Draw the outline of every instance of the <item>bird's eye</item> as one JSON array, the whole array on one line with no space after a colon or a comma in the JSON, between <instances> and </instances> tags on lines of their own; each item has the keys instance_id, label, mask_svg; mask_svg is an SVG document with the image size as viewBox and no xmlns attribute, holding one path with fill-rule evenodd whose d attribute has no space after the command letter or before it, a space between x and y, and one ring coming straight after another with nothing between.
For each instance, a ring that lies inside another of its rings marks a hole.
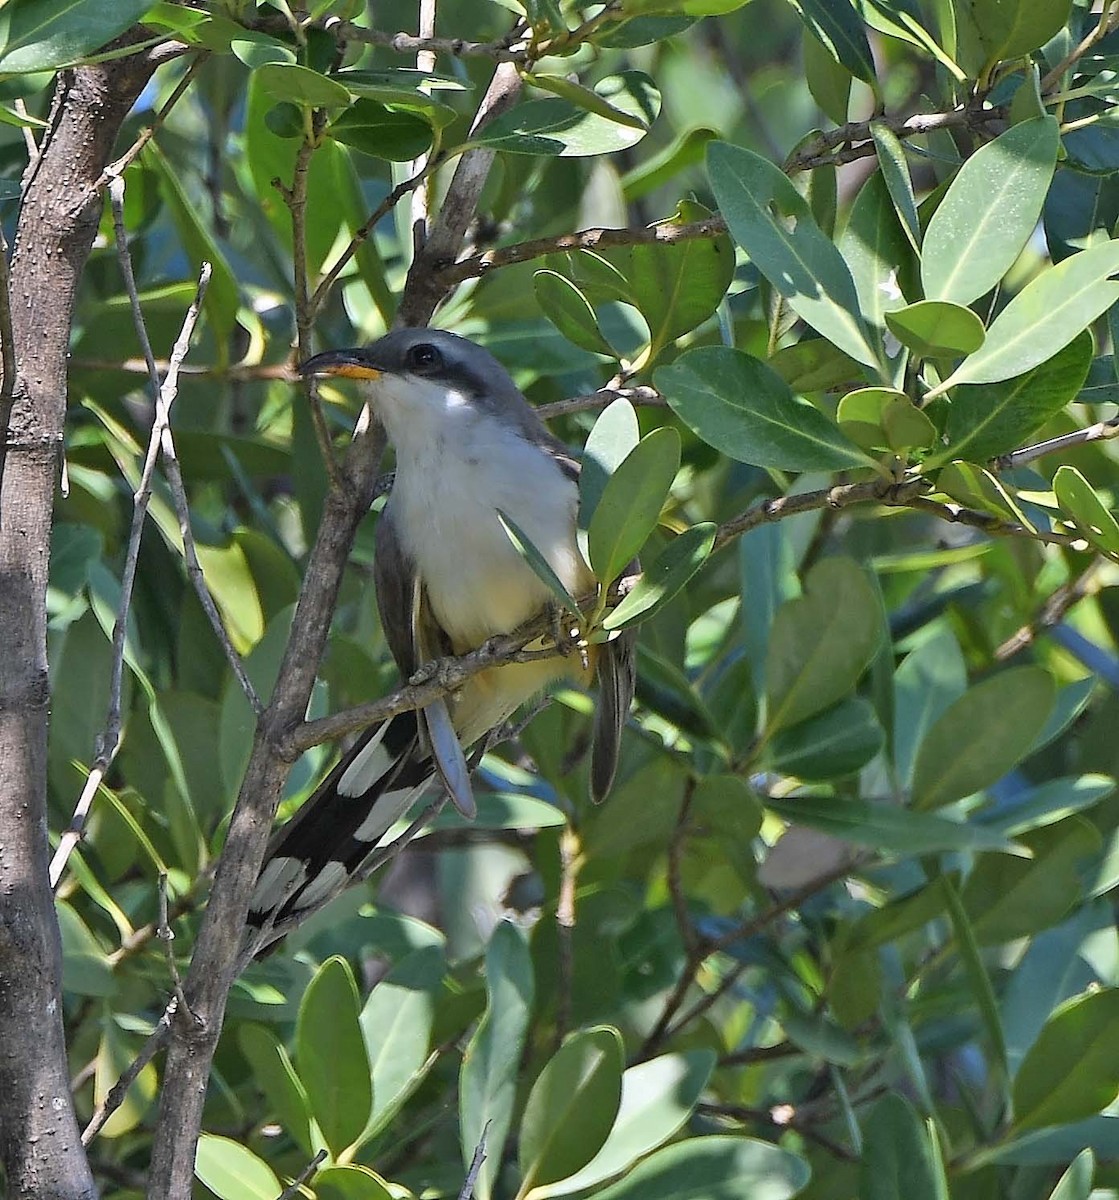
<instances>
[{"instance_id":1,"label":"bird's eye","mask_svg":"<svg viewBox=\"0 0 1119 1200\"><path fill-rule=\"evenodd\" d=\"M414 371L422 373L429 373L440 368L443 360L440 351L433 345L429 343L418 343L409 348L406 355L407 366Z\"/></svg>"}]
</instances>

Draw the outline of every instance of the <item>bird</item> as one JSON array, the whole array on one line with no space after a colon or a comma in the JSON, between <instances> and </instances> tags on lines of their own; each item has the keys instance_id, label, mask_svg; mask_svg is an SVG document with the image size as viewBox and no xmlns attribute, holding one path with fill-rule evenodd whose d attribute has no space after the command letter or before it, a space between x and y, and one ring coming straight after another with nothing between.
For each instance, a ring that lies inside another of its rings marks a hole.
<instances>
[{"instance_id":1,"label":"bird","mask_svg":"<svg viewBox=\"0 0 1119 1200\"><path fill-rule=\"evenodd\" d=\"M506 520L537 549L572 596L586 595L598 586L577 545L579 463L546 427L496 357L473 341L445 330L403 327L362 348L325 351L301 364L303 376L354 378L396 452L395 478L375 533L374 580L381 623L389 649L404 679L435 657L468 653L493 636L511 632L550 608L551 591L512 543ZM270 843L250 904L249 925L278 933L341 892L398 819L437 781L465 815L474 815L468 768L462 748L483 747L486 736L540 692L565 677L587 686L597 672L599 691L591 755L590 792L596 802L606 797L616 773L620 742L635 688L635 635L627 631L585 652L498 665L473 676L456 692L415 712L405 712L361 734L293 818L278 830Z\"/></svg>"}]
</instances>

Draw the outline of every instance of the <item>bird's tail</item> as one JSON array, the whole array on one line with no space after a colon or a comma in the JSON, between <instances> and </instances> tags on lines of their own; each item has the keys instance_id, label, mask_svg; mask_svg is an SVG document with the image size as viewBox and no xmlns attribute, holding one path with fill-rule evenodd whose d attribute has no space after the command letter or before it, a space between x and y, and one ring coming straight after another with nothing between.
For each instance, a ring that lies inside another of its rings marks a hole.
<instances>
[{"instance_id":1,"label":"bird's tail","mask_svg":"<svg viewBox=\"0 0 1119 1200\"><path fill-rule=\"evenodd\" d=\"M278 830L271 841L250 905L249 926L274 931L277 935L298 923L302 914L338 894L384 836L431 781L435 768L419 734L416 713L407 711L363 733L293 818Z\"/></svg>"}]
</instances>

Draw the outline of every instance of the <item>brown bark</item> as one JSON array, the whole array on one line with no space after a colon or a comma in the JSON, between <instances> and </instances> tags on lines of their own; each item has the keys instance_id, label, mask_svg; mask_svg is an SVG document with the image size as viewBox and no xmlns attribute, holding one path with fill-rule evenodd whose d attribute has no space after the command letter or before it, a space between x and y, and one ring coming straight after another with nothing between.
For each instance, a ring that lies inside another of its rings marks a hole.
<instances>
[{"instance_id":1,"label":"brown bark","mask_svg":"<svg viewBox=\"0 0 1119 1200\"><path fill-rule=\"evenodd\" d=\"M61 1199L96 1196L72 1107L62 1018L60 942L49 883L46 813L46 756L49 695L46 649L46 590L54 488L65 415L67 351L75 292L91 246L101 208L100 178L123 120L157 64L158 56L147 53L65 73L59 78L49 131L24 197L11 266L11 304L16 380L0 499L0 875L0 1158L6 1170L10 1197Z\"/></svg>"}]
</instances>

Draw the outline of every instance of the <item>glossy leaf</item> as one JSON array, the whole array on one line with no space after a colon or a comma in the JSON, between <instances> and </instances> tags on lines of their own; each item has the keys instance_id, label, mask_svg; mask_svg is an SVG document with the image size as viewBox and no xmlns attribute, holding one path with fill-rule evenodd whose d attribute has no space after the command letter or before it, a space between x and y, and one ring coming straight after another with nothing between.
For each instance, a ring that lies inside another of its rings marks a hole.
<instances>
[{"instance_id":1,"label":"glossy leaf","mask_svg":"<svg viewBox=\"0 0 1119 1200\"><path fill-rule=\"evenodd\" d=\"M1119 554L1119 523L1082 474L1074 467L1065 464L1059 467L1053 479L1053 487L1058 503L1064 512L1068 514L1085 537L1101 550L1112 555Z\"/></svg>"},{"instance_id":2,"label":"glossy leaf","mask_svg":"<svg viewBox=\"0 0 1119 1200\"><path fill-rule=\"evenodd\" d=\"M789 1200L808 1183L810 1172L807 1163L797 1155L760 1140L732 1136L710 1135L687 1139L652 1154L621 1180L596 1194L599 1200L699 1200Z\"/></svg>"},{"instance_id":3,"label":"glossy leaf","mask_svg":"<svg viewBox=\"0 0 1119 1200\"><path fill-rule=\"evenodd\" d=\"M316 1139L312 1136L310 1106L306 1092L296 1073L285 1048L270 1030L260 1025L246 1024L240 1029L238 1039L241 1049L252 1068L254 1079L265 1095L271 1114L275 1116L287 1135L310 1157L317 1151Z\"/></svg>"},{"instance_id":4,"label":"glossy leaf","mask_svg":"<svg viewBox=\"0 0 1119 1200\"><path fill-rule=\"evenodd\" d=\"M929 393L929 398L958 384L995 382L1023 374L1057 354L1119 298L1119 281L1110 278L1119 272L1119 241L1109 241L1074 255L1041 274L1017 294L989 327L984 345L962 363L952 375Z\"/></svg>"},{"instance_id":5,"label":"glossy leaf","mask_svg":"<svg viewBox=\"0 0 1119 1200\"><path fill-rule=\"evenodd\" d=\"M1054 702L1054 683L1048 672L1034 666L1009 669L972 687L945 710L928 731L917 752L913 780L914 806L923 809L940 807L992 785L1025 755L1048 717Z\"/></svg>"},{"instance_id":6,"label":"glossy leaf","mask_svg":"<svg viewBox=\"0 0 1119 1200\"><path fill-rule=\"evenodd\" d=\"M837 425L809 402L794 395L788 385L765 364L739 350L720 347L702 347L685 352L675 362L656 371L654 381L680 419L701 438L728 456L750 464L794 470L834 470L867 465L868 458L840 432Z\"/></svg>"},{"instance_id":7,"label":"glossy leaf","mask_svg":"<svg viewBox=\"0 0 1119 1200\"><path fill-rule=\"evenodd\" d=\"M854 76L876 89L877 85L874 62L864 27L849 0L789 0L807 27L832 56Z\"/></svg>"},{"instance_id":8,"label":"glossy leaf","mask_svg":"<svg viewBox=\"0 0 1119 1200\"><path fill-rule=\"evenodd\" d=\"M109 5L100 0L21 0L5 5L0 13L0 74L21 74L52 70L81 60L135 24L150 6L150 0L117 0Z\"/></svg>"},{"instance_id":9,"label":"glossy leaf","mask_svg":"<svg viewBox=\"0 0 1119 1200\"><path fill-rule=\"evenodd\" d=\"M952 459L966 459L973 462L986 461L1026 443L1034 432L1076 398L1087 374L1092 352L1092 338L1086 331L1051 358L1024 374L1003 382L959 387L954 391L946 429L948 445L925 462L926 470Z\"/></svg>"},{"instance_id":10,"label":"glossy leaf","mask_svg":"<svg viewBox=\"0 0 1119 1200\"><path fill-rule=\"evenodd\" d=\"M1063 1174L1050 1194L1049 1200L1089 1200L1092 1190L1092 1184L1095 1167L1095 1160L1091 1148L1085 1148L1076 1157Z\"/></svg>"},{"instance_id":11,"label":"glossy leaf","mask_svg":"<svg viewBox=\"0 0 1119 1200\"><path fill-rule=\"evenodd\" d=\"M613 356L614 352L602 334L594 308L578 286L561 274L548 270L540 270L534 274L533 285L538 304L545 315L570 342L592 353Z\"/></svg>"},{"instance_id":12,"label":"glossy leaf","mask_svg":"<svg viewBox=\"0 0 1119 1200\"><path fill-rule=\"evenodd\" d=\"M812 97L826 116L838 126L847 123L850 97L853 79L851 74L806 27L802 41L802 55L806 82Z\"/></svg>"},{"instance_id":13,"label":"glossy leaf","mask_svg":"<svg viewBox=\"0 0 1119 1200\"><path fill-rule=\"evenodd\" d=\"M622 1083L623 1057L620 1034L611 1027L601 1026L573 1034L546 1064L534 1084L526 1102L519 1136L519 1160L523 1189L566 1178L585 1166L603 1146L618 1112Z\"/></svg>"},{"instance_id":14,"label":"glossy leaf","mask_svg":"<svg viewBox=\"0 0 1119 1200\"><path fill-rule=\"evenodd\" d=\"M863 1150L860 1168L859 1200L948 1200L943 1183L943 1166L933 1127L924 1123L909 1102L901 1094L886 1094L865 1117Z\"/></svg>"},{"instance_id":15,"label":"glossy leaf","mask_svg":"<svg viewBox=\"0 0 1119 1200\"><path fill-rule=\"evenodd\" d=\"M805 578L805 596L784 603L774 618L766 663L767 697L766 727L769 734L796 724L828 707L850 691L869 664L883 637L878 599L861 568L847 558L827 558L816 565Z\"/></svg>"},{"instance_id":16,"label":"glossy leaf","mask_svg":"<svg viewBox=\"0 0 1119 1200\"><path fill-rule=\"evenodd\" d=\"M586 556L585 534L608 480L638 443L640 434L636 412L628 399L621 396L610 403L598 416L585 443L579 480L579 507L578 522L581 552Z\"/></svg>"},{"instance_id":17,"label":"glossy leaf","mask_svg":"<svg viewBox=\"0 0 1119 1200\"><path fill-rule=\"evenodd\" d=\"M309 107L336 108L347 108L351 102L351 95L344 86L328 76L301 65L283 62L271 62L259 67L254 73L257 82L264 91L275 99Z\"/></svg>"},{"instance_id":18,"label":"glossy leaf","mask_svg":"<svg viewBox=\"0 0 1119 1200\"><path fill-rule=\"evenodd\" d=\"M1119 1089L1119 989L1107 988L1074 998L1056 1010L1025 1057L1015 1079L1013 1095L1016 1128L1023 1129L1066 1123L1097 1114L1114 1100Z\"/></svg>"},{"instance_id":19,"label":"glossy leaf","mask_svg":"<svg viewBox=\"0 0 1119 1200\"><path fill-rule=\"evenodd\" d=\"M788 178L771 163L750 151L715 141L708 146L707 167L712 189L732 236L774 288L786 299L792 309L816 330L862 364L876 366L878 362L859 312L859 300L851 274L833 242L822 232L812 217L808 204Z\"/></svg>"},{"instance_id":20,"label":"glossy leaf","mask_svg":"<svg viewBox=\"0 0 1119 1200\"><path fill-rule=\"evenodd\" d=\"M815 717L779 732L771 741L769 763L771 769L809 781L837 778L857 771L874 757L883 746L884 734L871 705L860 697L851 697Z\"/></svg>"},{"instance_id":21,"label":"glossy leaf","mask_svg":"<svg viewBox=\"0 0 1119 1200\"><path fill-rule=\"evenodd\" d=\"M680 439L675 430L665 427L654 431L641 440L610 477L595 508L588 531L588 545L590 564L600 582L609 583L620 575L632 558L637 555L656 526L680 464Z\"/></svg>"},{"instance_id":22,"label":"glossy leaf","mask_svg":"<svg viewBox=\"0 0 1119 1200\"><path fill-rule=\"evenodd\" d=\"M325 131L327 135L375 158L396 162L404 162L418 157L432 145L432 130L429 123L414 113L391 109L372 99L359 99L328 125Z\"/></svg>"},{"instance_id":23,"label":"glossy leaf","mask_svg":"<svg viewBox=\"0 0 1119 1200\"><path fill-rule=\"evenodd\" d=\"M603 623L606 630L621 629L649 619L676 596L709 557L714 544L717 528L713 523L706 522L691 527L673 539L653 562L644 567L641 579L620 603L608 614Z\"/></svg>"},{"instance_id":24,"label":"glossy leaf","mask_svg":"<svg viewBox=\"0 0 1119 1200\"><path fill-rule=\"evenodd\" d=\"M930 221L924 240L921 270L926 297L967 305L990 291L1010 269L1036 226L1055 167L1059 138L1056 118L1050 117L1018 123L966 160Z\"/></svg>"},{"instance_id":25,"label":"glossy leaf","mask_svg":"<svg viewBox=\"0 0 1119 1200\"><path fill-rule=\"evenodd\" d=\"M530 1200L581 1192L618 1175L669 1138L687 1121L707 1082L715 1063L714 1052L704 1049L660 1056L630 1068L622 1075L621 1098L616 1118L604 1144L591 1160L576 1173L553 1184L534 1188Z\"/></svg>"},{"instance_id":26,"label":"glossy leaf","mask_svg":"<svg viewBox=\"0 0 1119 1200\"><path fill-rule=\"evenodd\" d=\"M633 119L631 124L621 124L615 116L609 119L557 97L523 102L489 122L471 139L469 145L486 147L510 153L570 157L590 156L617 152L634 145L642 139L660 112L660 94L649 77L638 71L627 71L600 80L593 89L613 109L624 113Z\"/></svg>"},{"instance_id":27,"label":"glossy leaf","mask_svg":"<svg viewBox=\"0 0 1119 1200\"><path fill-rule=\"evenodd\" d=\"M314 1187L316 1200L392 1200L393 1192L382 1178L368 1167L357 1165L345 1164L326 1167L314 1175Z\"/></svg>"},{"instance_id":28,"label":"glossy leaf","mask_svg":"<svg viewBox=\"0 0 1119 1200\"><path fill-rule=\"evenodd\" d=\"M786 799L766 798L765 806L793 824L806 826L855 843L904 856L956 851L989 851L1018 856L1024 851L999 832L992 829L881 804L859 801L848 801L830 797L794 796Z\"/></svg>"},{"instance_id":29,"label":"glossy leaf","mask_svg":"<svg viewBox=\"0 0 1119 1200\"><path fill-rule=\"evenodd\" d=\"M900 341L921 358L938 358L955 357L973 353L982 346L985 336L983 324L979 317L969 309L949 301L927 300L885 313L885 320L888 327Z\"/></svg>"},{"instance_id":30,"label":"glossy leaf","mask_svg":"<svg viewBox=\"0 0 1119 1200\"><path fill-rule=\"evenodd\" d=\"M207 1188L222 1200L275 1200L284 1188L270 1167L247 1147L232 1139L203 1132L198 1143L195 1161L195 1174Z\"/></svg>"},{"instance_id":31,"label":"glossy leaf","mask_svg":"<svg viewBox=\"0 0 1119 1200\"><path fill-rule=\"evenodd\" d=\"M296 1033L296 1061L300 1078L306 1089L313 1115L335 1157L355 1141L364 1128L372 1107L372 1088L370 1067L358 1019L358 994L348 963L336 955L323 963L308 986L300 1004Z\"/></svg>"},{"instance_id":32,"label":"glossy leaf","mask_svg":"<svg viewBox=\"0 0 1119 1200\"><path fill-rule=\"evenodd\" d=\"M467 1048L460 1073L460 1133L464 1164L469 1164L488 1124L487 1145L504 1146L511 1123L516 1095L519 1063L533 1003L534 987L532 966L523 936L511 923L503 922L496 927L486 952L485 976L488 1001L485 1014ZM482 1200L489 1200L500 1163L500 1155L489 1155L478 1174L476 1195Z\"/></svg>"},{"instance_id":33,"label":"glossy leaf","mask_svg":"<svg viewBox=\"0 0 1119 1200\"><path fill-rule=\"evenodd\" d=\"M544 555L508 515L497 509L497 517L515 550L528 564L536 575L548 588L559 605L575 616L581 616L577 600L570 593Z\"/></svg>"},{"instance_id":34,"label":"glossy leaf","mask_svg":"<svg viewBox=\"0 0 1119 1200\"><path fill-rule=\"evenodd\" d=\"M884 122L873 122L871 128L878 164L899 220L908 240L915 251L920 251L921 232L914 191L903 146L899 138Z\"/></svg>"}]
</instances>

